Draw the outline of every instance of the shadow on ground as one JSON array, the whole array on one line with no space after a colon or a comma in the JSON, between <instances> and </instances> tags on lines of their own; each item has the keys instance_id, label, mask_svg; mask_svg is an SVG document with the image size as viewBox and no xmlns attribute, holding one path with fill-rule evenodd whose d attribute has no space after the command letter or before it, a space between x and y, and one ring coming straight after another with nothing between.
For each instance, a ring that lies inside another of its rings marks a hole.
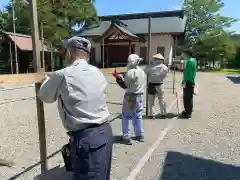
<instances>
[{"instance_id":1,"label":"shadow on ground","mask_svg":"<svg viewBox=\"0 0 240 180\"><path fill-rule=\"evenodd\" d=\"M65 167L60 167L58 166L54 168L50 170L49 170L45 173L35 177L34 180L71 180L72 178L72 174L70 172L66 172Z\"/></svg>"},{"instance_id":2,"label":"shadow on ground","mask_svg":"<svg viewBox=\"0 0 240 180\"><path fill-rule=\"evenodd\" d=\"M203 159L184 154L177 152L168 152L165 161L162 175L159 178L159 180L170 180L168 179L175 180L236 180L240 179L240 167L232 166L234 165L225 164L210 160Z\"/></svg>"},{"instance_id":3,"label":"shadow on ground","mask_svg":"<svg viewBox=\"0 0 240 180\"><path fill-rule=\"evenodd\" d=\"M232 83L236 84L240 84L240 76L227 76L227 77Z\"/></svg>"},{"instance_id":4,"label":"shadow on ground","mask_svg":"<svg viewBox=\"0 0 240 180\"><path fill-rule=\"evenodd\" d=\"M160 120L169 119L171 119L179 116L177 115L179 114L169 113L165 116L163 116L160 114L156 115L154 119L147 116L143 116L143 119Z\"/></svg>"}]
</instances>

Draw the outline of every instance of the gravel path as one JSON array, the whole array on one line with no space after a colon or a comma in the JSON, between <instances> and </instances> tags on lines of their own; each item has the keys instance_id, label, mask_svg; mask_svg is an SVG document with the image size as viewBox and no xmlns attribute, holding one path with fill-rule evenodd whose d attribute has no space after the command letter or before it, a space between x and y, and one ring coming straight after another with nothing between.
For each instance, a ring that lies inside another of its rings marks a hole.
<instances>
[{"instance_id":1,"label":"gravel path","mask_svg":"<svg viewBox=\"0 0 240 180\"><path fill-rule=\"evenodd\" d=\"M198 73L198 80L200 87L200 94L195 100L194 114L192 120L178 120L174 121L174 128L169 131L164 140L155 152L136 179L139 180L219 180L240 180L240 166L239 162L240 156L240 135L239 131L240 125L240 98L239 94L240 90L240 81L234 80L235 84L222 74L216 74Z\"/></svg>"},{"instance_id":2,"label":"gravel path","mask_svg":"<svg viewBox=\"0 0 240 180\"><path fill-rule=\"evenodd\" d=\"M57 154L48 160L49 168L48 166L49 172L44 176L39 176L40 170L39 161L39 154L38 133L36 111L35 99L29 99L1 105L0 106L1 118L0 125L1 129L0 134L0 154L2 159L13 160L16 164L14 168L0 167L0 180L11 180L15 179L22 180L31 180L35 179L50 180L56 179L61 180L69 179L67 174L62 167L62 158L60 154ZM116 143L114 146L113 158L112 175L112 180L121 180L125 178L148 148L154 141L154 137L167 126L168 120L148 120L144 120L146 136L146 142L141 144L137 143L131 147ZM47 147L48 156L57 152L68 140L58 115L56 104L45 104ZM108 95L108 103L112 118L118 116L121 112L121 103L123 95L123 90L116 86L112 77L108 76L106 77L109 82ZM35 92L34 87L28 87L14 90L4 91L5 88L13 88L16 86L1 86L0 93L0 102L8 101L14 99L19 99L29 97L33 97ZM176 98L172 93L172 77L170 74L166 83L166 97L168 105ZM115 136L121 135L121 119L117 118L114 122L111 123Z\"/></svg>"}]
</instances>

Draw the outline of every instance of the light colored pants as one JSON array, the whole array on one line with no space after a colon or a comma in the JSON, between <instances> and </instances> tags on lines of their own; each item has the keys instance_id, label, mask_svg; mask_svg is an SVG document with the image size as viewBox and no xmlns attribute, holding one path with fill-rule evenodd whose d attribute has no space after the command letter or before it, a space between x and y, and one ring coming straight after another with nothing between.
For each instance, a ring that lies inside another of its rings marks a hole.
<instances>
[{"instance_id":1,"label":"light colored pants","mask_svg":"<svg viewBox=\"0 0 240 180\"><path fill-rule=\"evenodd\" d=\"M149 112L150 116L154 116L156 115L155 112L154 107L155 103L155 99L157 96L159 103L160 109L160 113L163 115L166 115L167 114L166 110L167 112L166 107L166 103L164 99L164 85L158 85L160 86L156 86L156 88L157 94L155 95L148 95L149 105Z\"/></svg>"},{"instance_id":2,"label":"light colored pants","mask_svg":"<svg viewBox=\"0 0 240 180\"><path fill-rule=\"evenodd\" d=\"M124 96L122 112L122 124L123 138L127 139L130 138L130 121L131 119L133 124L135 135L136 136L143 136L144 131L143 128L142 111L143 113L143 95L141 94L137 95L136 96L136 105L134 109L132 110L126 109L126 96Z\"/></svg>"}]
</instances>

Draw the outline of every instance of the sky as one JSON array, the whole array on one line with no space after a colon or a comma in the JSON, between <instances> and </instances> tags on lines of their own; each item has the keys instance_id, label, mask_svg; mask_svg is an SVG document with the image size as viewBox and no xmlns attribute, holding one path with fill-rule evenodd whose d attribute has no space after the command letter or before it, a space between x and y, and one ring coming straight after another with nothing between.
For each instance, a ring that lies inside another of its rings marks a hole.
<instances>
[{"instance_id":1,"label":"sky","mask_svg":"<svg viewBox=\"0 0 240 180\"><path fill-rule=\"evenodd\" d=\"M96 0L96 6L98 13L98 15L112 15L123 14L134 13L153 12L161 11L180 10L181 8L181 0ZM240 0L221 0L225 3L225 7L221 10L222 15L236 18L240 20ZM232 25L231 30L237 31L235 32L240 33L240 21ZM3 7L10 0L0 0L0 7Z\"/></svg>"}]
</instances>

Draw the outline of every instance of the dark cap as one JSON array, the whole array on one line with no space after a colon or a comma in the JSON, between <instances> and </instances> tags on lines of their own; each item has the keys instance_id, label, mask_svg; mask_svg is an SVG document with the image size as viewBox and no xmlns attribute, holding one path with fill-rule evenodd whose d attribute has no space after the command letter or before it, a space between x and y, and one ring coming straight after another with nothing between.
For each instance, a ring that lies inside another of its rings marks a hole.
<instances>
[{"instance_id":1,"label":"dark cap","mask_svg":"<svg viewBox=\"0 0 240 180\"><path fill-rule=\"evenodd\" d=\"M76 49L85 51L86 53L90 53L91 49L91 44L89 40L85 38L76 36L73 37L67 40L66 44L66 48L71 49Z\"/></svg>"}]
</instances>

